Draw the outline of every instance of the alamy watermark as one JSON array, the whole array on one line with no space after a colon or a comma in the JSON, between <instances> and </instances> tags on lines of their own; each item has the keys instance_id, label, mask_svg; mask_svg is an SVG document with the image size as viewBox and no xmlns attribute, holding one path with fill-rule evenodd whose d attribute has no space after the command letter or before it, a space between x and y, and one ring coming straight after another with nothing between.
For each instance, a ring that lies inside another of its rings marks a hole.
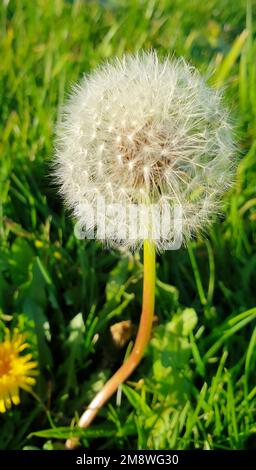
<instances>
[{"instance_id":1,"label":"alamy watermark","mask_svg":"<svg viewBox=\"0 0 256 470\"><path fill-rule=\"evenodd\" d=\"M104 198L99 196L94 204L87 203L79 204L76 210L76 216L78 221L75 225L74 231L75 235L78 239L91 239L121 241L129 240L130 241L149 239L157 241L162 241L163 245L166 250L175 250L179 249L182 243L182 206L176 204L172 206L166 203L156 204L136 204L106 203Z\"/></svg>"}]
</instances>

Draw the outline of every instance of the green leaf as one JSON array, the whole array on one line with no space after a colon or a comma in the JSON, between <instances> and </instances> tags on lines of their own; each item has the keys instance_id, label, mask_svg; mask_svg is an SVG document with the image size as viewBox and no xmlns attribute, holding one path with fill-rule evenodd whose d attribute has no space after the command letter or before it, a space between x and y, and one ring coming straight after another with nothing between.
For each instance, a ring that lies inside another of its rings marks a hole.
<instances>
[{"instance_id":1,"label":"green leaf","mask_svg":"<svg viewBox=\"0 0 256 470\"><path fill-rule=\"evenodd\" d=\"M245 29L236 39L233 44L231 48L231 49L227 55L223 60L216 73L214 77L212 77L212 80L215 84L218 87L222 86L232 68L233 68L236 61L241 52L248 34L248 33Z\"/></svg>"},{"instance_id":2,"label":"green leaf","mask_svg":"<svg viewBox=\"0 0 256 470\"><path fill-rule=\"evenodd\" d=\"M129 275L129 257L122 257L118 262L114 269L110 273L108 281L106 287L106 296L107 302L114 298L117 300L120 298L124 291L124 285Z\"/></svg>"},{"instance_id":3,"label":"green leaf","mask_svg":"<svg viewBox=\"0 0 256 470\"><path fill-rule=\"evenodd\" d=\"M169 317L172 311L177 309L179 294L177 288L169 284L163 282L158 279L156 281L156 302L160 309L165 313L167 317Z\"/></svg>"},{"instance_id":4,"label":"green leaf","mask_svg":"<svg viewBox=\"0 0 256 470\"><path fill-rule=\"evenodd\" d=\"M138 413L142 413L146 416L151 416L152 412L151 408L146 404L145 398L141 396L138 392L131 388L126 385L122 385L122 390L126 396L129 401Z\"/></svg>"},{"instance_id":5,"label":"green leaf","mask_svg":"<svg viewBox=\"0 0 256 470\"><path fill-rule=\"evenodd\" d=\"M153 355L153 377L155 381L157 390L160 395L165 396L166 403L179 404L184 404L190 395L191 391L191 382L192 376L191 371L188 366L188 362L191 355L191 347L188 336L195 327L197 323L197 316L195 310L191 309L186 309L179 314L175 314L172 320L165 325L161 325L154 330L154 337L150 344L150 348Z\"/></svg>"},{"instance_id":6,"label":"green leaf","mask_svg":"<svg viewBox=\"0 0 256 470\"><path fill-rule=\"evenodd\" d=\"M9 260L9 270L13 284L17 287L28 280L29 274L28 268L32 261L35 255L33 250L27 240L20 238L16 238L11 247L11 256Z\"/></svg>"},{"instance_id":7,"label":"green leaf","mask_svg":"<svg viewBox=\"0 0 256 470\"><path fill-rule=\"evenodd\" d=\"M52 357L50 349L46 340L46 328L48 324L48 320L46 314L47 301L46 290L46 281L44 276L43 276L36 259L34 260L28 269L29 275L29 280L21 286L17 300L17 306L29 319L33 321L37 338L39 361L40 368L48 367L48 368L52 366ZM44 377L40 374L39 381Z\"/></svg>"},{"instance_id":8,"label":"green leaf","mask_svg":"<svg viewBox=\"0 0 256 470\"><path fill-rule=\"evenodd\" d=\"M68 392L71 388L75 388L77 385L76 364L80 357L81 356L82 348L84 341L85 326L83 318L82 313L78 313L71 321L69 325L69 329L70 333L66 344L67 348L66 360L63 363L60 368L60 372L65 373L65 384L64 393Z\"/></svg>"}]
</instances>

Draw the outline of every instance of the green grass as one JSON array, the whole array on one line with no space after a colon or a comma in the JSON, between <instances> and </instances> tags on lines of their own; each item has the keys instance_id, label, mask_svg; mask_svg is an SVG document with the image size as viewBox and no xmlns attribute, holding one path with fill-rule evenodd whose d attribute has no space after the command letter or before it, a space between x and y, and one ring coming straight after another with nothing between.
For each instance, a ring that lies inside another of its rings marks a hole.
<instances>
[{"instance_id":1,"label":"green grass","mask_svg":"<svg viewBox=\"0 0 256 470\"><path fill-rule=\"evenodd\" d=\"M117 2L96 2L53 0L10 0L0 4L0 144L1 154L0 187L0 329L17 326L28 333L33 354L38 358L40 369L35 398L23 392L21 405L1 416L0 449L40 448L51 449L60 447L74 425L81 410L122 361L128 345L122 350L116 350L111 340L110 326L123 319L130 319L137 325L141 306L141 254L125 257L116 252L104 250L97 242L77 241L73 234L73 225L51 183L49 163L53 153L54 126L58 111L73 82L106 58L154 46L162 56L167 53L184 56L208 76L213 86L225 86L225 99L234 116L240 156L236 182L224 199L225 217L215 223L207 237L193 241L188 248L158 256L156 312L158 323L154 328L154 335L143 362L122 390L120 407L113 396L89 430L72 432L81 434L83 446L101 449L121 448L136 449L256 449L256 380L255 375L256 347L256 118L256 51L255 24L251 2L221 0L161 0Z\"/></svg>"}]
</instances>

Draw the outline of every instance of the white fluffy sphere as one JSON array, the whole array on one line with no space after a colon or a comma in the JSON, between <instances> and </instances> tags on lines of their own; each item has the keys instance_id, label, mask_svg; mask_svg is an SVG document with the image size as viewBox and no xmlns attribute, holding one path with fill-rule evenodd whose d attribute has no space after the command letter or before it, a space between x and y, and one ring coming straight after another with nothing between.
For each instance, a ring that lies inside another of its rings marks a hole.
<instances>
[{"instance_id":1,"label":"white fluffy sphere","mask_svg":"<svg viewBox=\"0 0 256 470\"><path fill-rule=\"evenodd\" d=\"M128 205L153 204L159 207L167 202L170 208L179 205L182 209L182 239L187 240L199 229L204 228L218 210L220 196L231 183L234 166L234 146L228 113L222 103L221 93L208 87L199 73L182 59L161 61L155 52L145 52L135 55L129 55L105 64L83 78L80 84L75 87L62 113L57 129L55 171L61 192L81 225L89 231L98 226L99 220L88 215L88 210L82 210L84 204L89 205L96 211L100 195L106 205L121 204L124 213ZM108 245L124 245L131 249L141 245L144 236L129 236L130 218L119 217L118 223L125 235L121 237L116 231L104 238ZM171 228L167 235L161 235L154 240L158 249L165 249L173 235ZM113 226L113 212L107 211L101 214L106 226Z\"/></svg>"}]
</instances>

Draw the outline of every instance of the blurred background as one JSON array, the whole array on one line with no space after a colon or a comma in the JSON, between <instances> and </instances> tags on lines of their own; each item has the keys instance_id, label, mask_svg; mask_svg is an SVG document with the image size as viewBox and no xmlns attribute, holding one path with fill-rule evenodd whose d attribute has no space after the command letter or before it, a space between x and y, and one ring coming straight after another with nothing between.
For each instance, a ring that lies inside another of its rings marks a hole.
<instances>
[{"instance_id":1,"label":"blurred background","mask_svg":"<svg viewBox=\"0 0 256 470\"><path fill-rule=\"evenodd\" d=\"M235 0L172 0L126 1L2 0L0 7L0 272L0 341L4 341L5 327L26 333L32 357L37 359L39 374L32 394L21 392L21 404L0 415L0 449L55 449L61 447L79 413L123 360L130 349L140 315L142 279L141 253L124 255L104 248L97 242L79 241L73 236L73 222L52 184L50 163L53 155L54 128L60 107L76 81L102 61L112 56L154 47L160 55L183 56L209 78L208 83L215 87L224 87L226 104L231 110L235 125L239 157L236 182L224 199L224 216L212 228L207 236L191 242L187 249L165 253L157 259L157 292L154 334L143 362L119 394L111 399L90 428L82 433L83 446L97 449L256 449L256 381L255 377L256 341L256 183L256 76L255 1Z\"/></svg>"}]
</instances>

